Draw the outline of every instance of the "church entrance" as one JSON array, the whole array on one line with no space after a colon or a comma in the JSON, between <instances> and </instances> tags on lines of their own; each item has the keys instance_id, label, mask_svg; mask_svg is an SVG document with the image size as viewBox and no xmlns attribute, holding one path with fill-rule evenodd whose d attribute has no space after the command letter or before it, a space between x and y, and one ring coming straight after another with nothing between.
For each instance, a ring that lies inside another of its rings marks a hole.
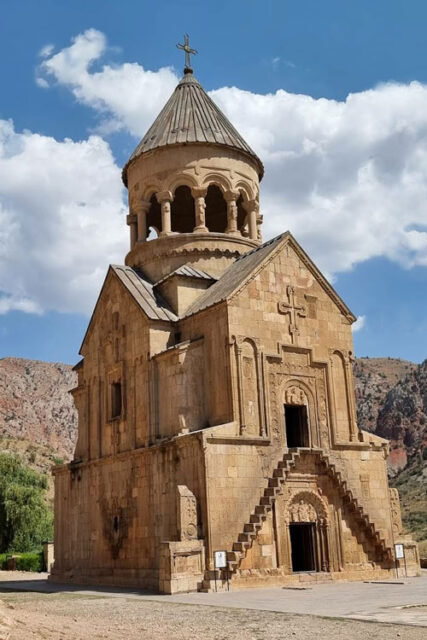
<instances>
[{"instance_id":1,"label":"church entrance","mask_svg":"<svg viewBox=\"0 0 427 640\"><path fill-rule=\"evenodd\" d=\"M308 418L306 405L298 405L284 404L285 416L286 438L288 448L305 447L310 447L309 439Z\"/></svg>"},{"instance_id":2,"label":"church entrance","mask_svg":"<svg viewBox=\"0 0 427 640\"><path fill-rule=\"evenodd\" d=\"M316 571L316 548L315 523L294 523L289 525L291 548L292 570L294 572Z\"/></svg>"}]
</instances>

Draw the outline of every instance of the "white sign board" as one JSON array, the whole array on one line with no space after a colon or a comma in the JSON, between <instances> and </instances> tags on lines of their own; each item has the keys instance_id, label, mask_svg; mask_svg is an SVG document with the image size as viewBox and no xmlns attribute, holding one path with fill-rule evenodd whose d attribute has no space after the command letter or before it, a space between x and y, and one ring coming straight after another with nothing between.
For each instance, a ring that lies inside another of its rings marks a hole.
<instances>
[{"instance_id":1,"label":"white sign board","mask_svg":"<svg viewBox=\"0 0 427 640\"><path fill-rule=\"evenodd\" d=\"M396 559L400 559L404 558L404 548L403 544L395 544L395 555Z\"/></svg>"},{"instance_id":2,"label":"white sign board","mask_svg":"<svg viewBox=\"0 0 427 640\"><path fill-rule=\"evenodd\" d=\"M226 551L215 551L214 554L214 563L215 569L219 569L227 567Z\"/></svg>"}]
</instances>

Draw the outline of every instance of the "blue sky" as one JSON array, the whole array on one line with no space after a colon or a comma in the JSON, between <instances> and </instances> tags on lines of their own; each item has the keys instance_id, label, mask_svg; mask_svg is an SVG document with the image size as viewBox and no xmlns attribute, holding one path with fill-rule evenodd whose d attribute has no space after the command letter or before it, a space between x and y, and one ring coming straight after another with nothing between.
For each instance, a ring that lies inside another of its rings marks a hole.
<instances>
[{"instance_id":1,"label":"blue sky","mask_svg":"<svg viewBox=\"0 0 427 640\"><path fill-rule=\"evenodd\" d=\"M357 316L365 318L355 335L355 355L403 357L419 362L427 357L427 210L427 133L426 3L421 1L374 0L274 1L159 2L96 0L2 2L3 16L0 26L0 160L0 327L0 357L8 355L74 363L100 283L109 263L123 258L123 238L127 238L119 170L170 93L182 68L182 55L174 46L187 31L199 53L194 63L199 79L265 161L266 177L261 186L261 207L264 213L266 237L289 228L332 279L335 287Z\"/></svg>"}]
</instances>

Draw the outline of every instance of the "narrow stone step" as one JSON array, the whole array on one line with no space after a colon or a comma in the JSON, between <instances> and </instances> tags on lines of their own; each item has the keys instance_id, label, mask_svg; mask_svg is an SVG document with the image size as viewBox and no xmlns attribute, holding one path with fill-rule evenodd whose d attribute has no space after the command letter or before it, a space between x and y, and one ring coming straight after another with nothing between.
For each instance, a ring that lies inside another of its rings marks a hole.
<instances>
[{"instance_id":1,"label":"narrow stone step","mask_svg":"<svg viewBox=\"0 0 427 640\"><path fill-rule=\"evenodd\" d=\"M251 539L251 534L247 532L243 532L238 535L238 541L244 543L249 542Z\"/></svg>"},{"instance_id":2,"label":"narrow stone step","mask_svg":"<svg viewBox=\"0 0 427 640\"><path fill-rule=\"evenodd\" d=\"M250 518L250 522L256 524L262 524L262 521L261 516L255 513L256 514L251 514Z\"/></svg>"},{"instance_id":3,"label":"narrow stone step","mask_svg":"<svg viewBox=\"0 0 427 640\"><path fill-rule=\"evenodd\" d=\"M279 488L277 487L269 487L264 490L264 496L266 497L270 497L274 498L277 494L279 492Z\"/></svg>"}]
</instances>

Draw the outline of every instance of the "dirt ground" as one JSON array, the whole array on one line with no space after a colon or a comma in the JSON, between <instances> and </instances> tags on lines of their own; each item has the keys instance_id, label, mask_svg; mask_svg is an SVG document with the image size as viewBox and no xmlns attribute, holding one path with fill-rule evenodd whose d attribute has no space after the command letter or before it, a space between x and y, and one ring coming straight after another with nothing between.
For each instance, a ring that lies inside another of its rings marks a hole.
<instances>
[{"instance_id":1,"label":"dirt ground","mask_svg":"<svg viewBox=\"0 0 427 640\"><path fill-rule=\"evenodd\" d=\"M94 640L98 639L119 640L186 640L190 639L199 640L306 640L310 638L334 640L365 640L370 637L380 640L399 638L403 640L425 640L426 628L316 617L307 615L294 615L274 612L169 603L108 596L91 596L66 593L56 594L27 593L3 593L0 605L0 640Z\"/></svg>"}]
</instances>

